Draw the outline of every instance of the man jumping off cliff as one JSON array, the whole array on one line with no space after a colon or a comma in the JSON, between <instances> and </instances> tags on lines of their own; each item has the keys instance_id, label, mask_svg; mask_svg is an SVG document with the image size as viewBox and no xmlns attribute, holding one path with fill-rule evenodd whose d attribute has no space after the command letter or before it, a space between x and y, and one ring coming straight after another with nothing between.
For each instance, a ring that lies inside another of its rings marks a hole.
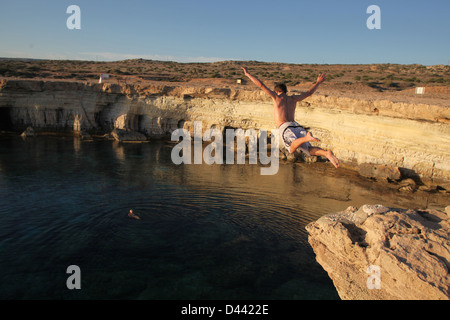
<instances>
[{"instance_id":1,"label":"man jumping off cliff","mask_svg":"<svg viewBox=\"0 0 450 320\"><path fill-rule=\"evenodd\" d=\"M271 97L274 102L274 111L275 121L286 148L290 153L294 153L298 148L306 154L316 156L325 156L337 169L339 166L339 161L335 156L332 151L311 146L310 141L321 141L312 136L311 132L308 132L294 120L295 111L297 103L312 95L317 89L320 84L324 82L326 78L326 74L320 74L317 79L316 83L306 92L299 95L287 96L287 89L285 84L277 84L272 92L265 84L255 77L248 73L247 69L242 67L245 75L255 84Z\"/></svg>"}]
</instances>

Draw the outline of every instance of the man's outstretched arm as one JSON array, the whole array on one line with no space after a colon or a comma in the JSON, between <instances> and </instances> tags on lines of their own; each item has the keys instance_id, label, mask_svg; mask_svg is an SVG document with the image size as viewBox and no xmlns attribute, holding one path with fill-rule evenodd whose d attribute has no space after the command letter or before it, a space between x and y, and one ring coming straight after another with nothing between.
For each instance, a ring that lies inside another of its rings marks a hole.
<instances>
[{"instance_id":1,"label":"man's outstretched arm","mask_svg":"<svg viewBox=\"0 0 450 320\"><path fill-rule=\"evenodd\" d=\"M261 81L255 77L250 74L245 67L242 67L243 70L245 75L246 76L256 85L273 98L275 98L276 94L275 92L271 90Z\"/></svg>"},{"instance_id":2,"label":"man's outstretched arm","mask_svg":"<svg viewBox=\"0 0 450 320\"><path fill-rule=\"evenodd\" d=\"M311 86L309 90L299 95L294 96L294 97L297 102L300 101L301 101L312 95L317 89L321 83L323 83L326 79L326 73L322 73L324 74L319 74L319 75L316 82L313 86Z\"/></svg>"}]
</instances>

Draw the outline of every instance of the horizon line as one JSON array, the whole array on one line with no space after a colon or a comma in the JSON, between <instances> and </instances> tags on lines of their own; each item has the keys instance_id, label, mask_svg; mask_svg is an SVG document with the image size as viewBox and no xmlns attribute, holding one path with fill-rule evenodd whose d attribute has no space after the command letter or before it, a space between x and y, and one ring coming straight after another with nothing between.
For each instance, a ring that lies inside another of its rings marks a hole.
<instances>
[{"instance_id":1,"label":"horizon line","mask_svg":"<svg viewBox=\"0 0 450 320\"><path fill-rule=\"evenodd\" d=\"M258 63L279 64L304 65L381 65L385 64L394 65L411 65L434 66L449 66L450 64L442 64L444 63L436 64L408 63L388 62L378 62L356 63L329 63L321 62L323 63L315 62L290 62L272 61L237 59L220 59L216 60L212 57L210 61L202 61L200 56L199 61L181 61L177 59L169 60L163 60L155 58L133 57L114 60L103 60L84 58L70 58L66 57L62 58L53 58L49 57L45 58L17 57L0 56L0 60L10 60L47 61L74 61L97 62L111 63L135 60L153 61L166 63L168 62L184 64L205 63L239 62L249 62Z\"/></svg>"}]
</instances>

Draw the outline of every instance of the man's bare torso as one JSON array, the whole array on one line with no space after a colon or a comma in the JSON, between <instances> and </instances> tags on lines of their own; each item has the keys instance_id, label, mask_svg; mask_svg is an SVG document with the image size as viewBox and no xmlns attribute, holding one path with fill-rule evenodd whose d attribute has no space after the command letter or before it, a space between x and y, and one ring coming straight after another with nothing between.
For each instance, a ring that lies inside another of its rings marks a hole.
<instances>
[{"instance_id":1,"label":"man's bare torso","mask_svg":"<svg viewBox=\"0 0 450 320\"><path fill-rule=\"evenodd\" d=\"M295 117L295 110L297 101L292 97L285 94L281 94L274 97L274 115L276 124L278 129L284 122L293 122Z\"/></svg>"},{"instance_id":2,"label":"man's bare torso","mask_svg":"<svg viewBox=\"0 0 450 320\"><path fill-rule=\"evenodd\" d=\"M320 84L326 80L326 74L319 74L316 82L308 91L303 93L299 95L289 96L286 95L286 86L284 89L277 86L280 91L276 90L274 91L270 90L267 86L258 79L250 74L244 66L242 68L245 74L251 81L259 87L265 92L273 98L274 102L274 114L275 120L277 127L280 127L283 123L288 122L294 122L296 103L312 95Z\"/></svg>"}]
</instances>

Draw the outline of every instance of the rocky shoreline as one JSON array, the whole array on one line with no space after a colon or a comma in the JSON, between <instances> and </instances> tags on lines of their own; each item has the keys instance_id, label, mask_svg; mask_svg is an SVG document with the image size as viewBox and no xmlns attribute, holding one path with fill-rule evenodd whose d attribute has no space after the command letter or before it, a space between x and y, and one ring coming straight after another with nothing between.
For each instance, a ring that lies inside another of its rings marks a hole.
<instances>
[{"instance_id":1,"label":"rocky shoreline","mask_svg":"<svg viewBox=\"0 0 450 320\"><path fill-rule=\"evenodd\" d=\"M170 140L170 133L179 128L193 131L194 121L202 121L204 129L216 128L222 131L229 128L273 130L272 104L260 91L241 88L225 88L208 86L170 85L159 83L143 85L121 85L55 81L13 80L0 80L0 131L13 131L25 138L47 133L75 135L82 140L109 139L121 142L145 142L155 139ZM342 299L449 299L449 206L446 212L430 209L422 210L410 210L372 206L350 207L342 212L330 214L307 226L309 241L317 256L317 260L330 275ZM343 167L356 171L363 178L399 190L399 195L421 191L446 195L450 192L450 108L443 106L363 100L316 94L298 107L297 115L302 125L321 139L319 147L333 150L340 159ZM280 159L289 162L316 162L320 159L299 154L288 154L281 148ZM378 284L377 275L382 288L367 288ZM369 285L366 280L373 276L374 282Z\"/></svg>"},{"instance_id":2,"label":"rocky shoreline","mask_svg":"<svg viewBox=\"0 0 450 320\"><path fill-rule=\"evenodd\" d=\"M235 128L273 131L273 103L259 90L242 86L223 87L212 84L195 85L187 83L150 82L143 84L123 84L56 81L1 79L0 84L0 131L13 130L20 133L32 126L35 134L50 132L65 134L72 133L88 140L95 136L105 136L119 140L170 139L170 135L175 129L182 128L193 131L193 121L202 121L204 131L213 127L222 131L228 128ZM297 107L297 117L299 122L321 140L316 146L332 150L344 166L354 169L369 179L402 183L402 191L411 192L420 188L434 192L445 192L450 190L450 165L448 161L450 154L450 107L441 105L431 105L381 100L366 100L321 94L318 92ZM298 155L290 155L281 150L281 160L314 162L318 159Z\"/></svg>"},{"instance_id":3,"label":"rocky shoreline","mask_svg":"<svg viewBox=\"0 0 450 320\"><path fill-rule=\"evenodd\" d=\"M350 207L343 211L326 215L306 227L309 234L309 241L315 253L318 263L326 270L333 282L341 298L345 300L450 300L450 280L448 276L450 265L450 206L446 208L446 212L435 210L408 210L385 207L381 205L365 205L358 208Z\"/></svg>"}]
</instances>

